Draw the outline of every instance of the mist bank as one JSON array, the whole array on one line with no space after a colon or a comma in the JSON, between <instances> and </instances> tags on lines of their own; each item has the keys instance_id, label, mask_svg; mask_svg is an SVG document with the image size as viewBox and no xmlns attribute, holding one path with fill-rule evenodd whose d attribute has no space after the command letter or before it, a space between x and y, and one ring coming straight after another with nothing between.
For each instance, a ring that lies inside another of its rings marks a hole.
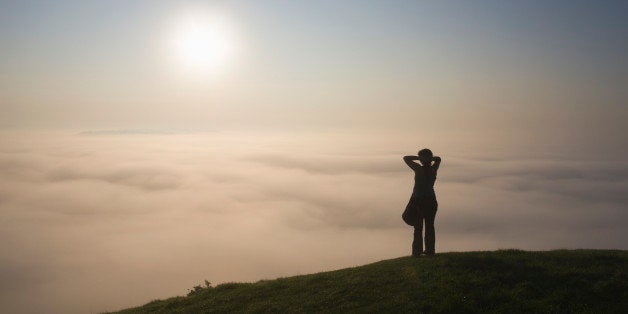
<instances>
[{"instance_id":1,"label":"mist bank","mask_svg":"<svg viewBox=\"0 0 628 314\"><path fill-rule=\"evenodd\" d=\"M427 146L444 159L436 184L439 209L436 220L438 252L515 248L535 250L562 248L627 249L627 212L628 164L617 154L592 154L576 144L557 146L505 141L498 137L477 139L474 134L434 132L358 131L343 130L283 132L212 131L208 132L143 132L88 133L60 131L2 131L0 145L0 234L4 240L0 247L1 301L10 312L93 312L139 304L154 298L181 294L204 277L216 284L229 281L248 281L336 269L409 254L412 230L399 218L412 190L413 172L402 162L402 156L414 153Z\"/></svg>"}]
</instances>

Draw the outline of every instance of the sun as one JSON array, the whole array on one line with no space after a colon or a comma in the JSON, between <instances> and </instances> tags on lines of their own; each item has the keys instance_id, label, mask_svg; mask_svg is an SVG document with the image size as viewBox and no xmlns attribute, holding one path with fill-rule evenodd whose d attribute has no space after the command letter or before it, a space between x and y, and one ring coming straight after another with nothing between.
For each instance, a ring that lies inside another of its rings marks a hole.
<instances>
[{"instance_id":1,"label":"sun","mask_svg":"<svg viewBox=\"0 0 628 314\"><path fill-rule=\"evenodd\" d=\"M215 14L195 12L186 14L176 24L173 43L176 57L180 66L186 69L204 72L216 72L228 64L234 56L235 52L235 40L233 34L233 28L226 18Z\"/></svg>"}]
</instances>

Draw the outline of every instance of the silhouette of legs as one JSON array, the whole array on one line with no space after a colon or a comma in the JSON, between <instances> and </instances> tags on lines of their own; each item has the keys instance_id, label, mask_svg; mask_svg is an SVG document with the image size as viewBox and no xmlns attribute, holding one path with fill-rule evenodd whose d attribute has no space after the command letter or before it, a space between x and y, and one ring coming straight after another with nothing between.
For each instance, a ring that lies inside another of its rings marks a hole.
<instances>
[{"instance_id":1,"label":"silhouette of legs","mask_svg":"<svg viewBox=\"0 0 628 314\"><path fill-rule=\"evenodd\" d=\"M425 222L425 245L426 249L425 253L428 255L432 255L435 254L435 231L434 224L436 211L430 211L424 216Z\"/></svg>"},{"instance_id":2,"label":"silhouette of legs","mask_svg":"<svg viewBox=\"0 0 628 314\"><path fill-rule=\"evenodd\" d=\"M412 244L412 256L417 257L423 252L423 241L422 234L423 222L423 218L419 216L419 221L417 225L414 226L414 238Z\"/></svg>"},{"instance_id":3,"label":"silhouette of legs","mask_svg":"<svg viewBox=\"0 0 628 314\"><path fill-rule=\"evenodd\" d=\"M414 227L414 238L412 244L412 256L418 257L423 251L423 225L425 221L425 255L435 255L435 229L434 224L436 212L435 208L428 210L419 210L419 218L418 222Z\"/></svg>"}]
</instances>

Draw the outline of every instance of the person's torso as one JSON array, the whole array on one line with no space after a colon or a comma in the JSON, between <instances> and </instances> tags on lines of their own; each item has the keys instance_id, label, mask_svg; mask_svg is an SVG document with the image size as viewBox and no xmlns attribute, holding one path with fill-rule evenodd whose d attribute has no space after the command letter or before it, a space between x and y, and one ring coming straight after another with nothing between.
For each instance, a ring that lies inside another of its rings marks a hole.
<instances>
[{"instance_id":1,"label":"person's torso","mask_svg":"<svg viewBox=\"0 0 628 314\"><path fill-rule=\"evenodd\" d=\"M436 198L435 193L434 186L436 178L436 173L432 167L427 167L421 166L420 170L415 172L414 182L415 181L412 195L415 197L432 196L430 197ZM421 171L421 173L417 172Z\"/></svg>"}]
</instances>

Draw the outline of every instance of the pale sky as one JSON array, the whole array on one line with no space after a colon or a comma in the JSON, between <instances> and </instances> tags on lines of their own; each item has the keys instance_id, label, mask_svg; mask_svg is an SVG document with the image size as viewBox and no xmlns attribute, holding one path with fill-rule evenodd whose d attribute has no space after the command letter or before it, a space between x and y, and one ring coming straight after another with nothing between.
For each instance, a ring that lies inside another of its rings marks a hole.
<instances>
[{"instance_id":1,"label":"pale sky","mask_svg":"<svg viewBox=\"0 0 628 314\"><path fill-rule=\"evenodd\" d=\"M603 132L598 125L614 129L602 135L618 136L626 116L628 35L627 6L624 1L533 1L504 3L499 1L175 1L1 1L0 13L1 128L95 129L122 128L252 129L397 128L410 125L441 129L482 130L500 128L531 129L554 132ZM180 39L174 33L186 16L225 20L234 50L221 67L206 72L186 69L171 43Z\"/></svg>"},{"instance_id":2,"label":"pale sky","mask_svg":"<svg viewBox=\"0 0 628 314\"><path fill-rule=\"evenodd\" d=\"M184 293L201 282L253 281L343 268L411 254L412 229L400 219L412 189L413 174L401 159L427 146L444 159L435 185L439 206L436 221L436 252L507 249L545 250L563 248L628 249L628 144L628 19L628 3L619 1L66 1L0 1L0 304L11 313L81 313L114 310Z\"/></svg>"}]
</instances>

